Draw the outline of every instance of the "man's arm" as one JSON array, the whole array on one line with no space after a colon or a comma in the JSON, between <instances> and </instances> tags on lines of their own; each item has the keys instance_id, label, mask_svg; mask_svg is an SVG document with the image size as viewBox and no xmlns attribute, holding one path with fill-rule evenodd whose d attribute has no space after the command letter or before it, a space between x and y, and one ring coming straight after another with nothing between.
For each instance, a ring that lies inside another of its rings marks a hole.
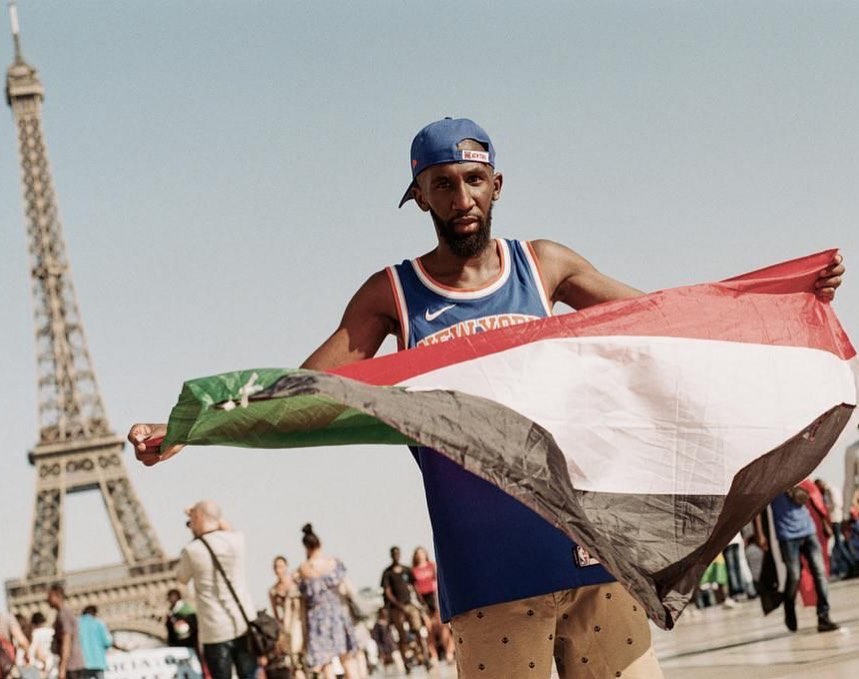
<instances>
[{"instance_id":1,"label":"man's arm","mask_svg":"<svg viewBox=\"0 0 859 679\"><path fill-rule=\"evenodd\" d=\"M753 538L756 545L764 551L768 551L769 547L765 532L763 528L762 515L758 513L755 517L753 522L754 528Z\"/></svg>"},{"instance_id":2,"label":"man's arm","mask_svg":"<svg viewBox=\"0 0 859 679\"><path fill-rule=\"evenodd\" d=\"M65 625L60 646L60 653L58 669L58 675L59 679L66 679L71 650L71 633L65 630Z\"/></svg>"},{"instance_id":3,"label":"man's arm","mask_svg":"<svg viewBox=\"0 0 859 679\"><path fill-rule=\"evenodd\" d=\"M547 295L552 303L562 302L578 310L604 302L620 299L641 296L643 292L611 278L600 272L587 260L569 248L558 243L548 240L537 240L531 242L539 263Z\"/></svg>"},{"instance_id":4,"label":"man's arm","mask_svg":"<svg viewBox=\"0 0 859 679\"><path fill-rule=\"evenodd\" d=\"M12 640L25 652L29 649L30 643L17 622L14 618L11 618L9 627Z\"/></svg>"},{"instance_id":5,"label":"man's arm","mask_svg":"<svg viewBox=\"0 0 859 679\"><path fill-rule=\"evenodd\" d=\"M387 586L384 589L384 593L385 601L390 605L402 610L404 607L394 596L391 587Z\"/></svg>"},{"instance_id":6,"label":"man's arm","mask_svg":"<svg viewBox=\"0 0 859 679\"><path fill-rule=\"evenodd\" d=\"M539 262L547 294L553 303L561 301L576 309L581 309L608 301L639 296L645 293L611 278L600 272L589 262L580 255L565 246L549 240L537 240L531 242ZM828 266L819 272L815 285L816 294L821 300L831 301L841 283L845 269L842 256L837 253Z\"/></svg>"},{"instance_id":7,"label":"man's arm","mask_svg":"<svg viewBox=\"0 0 859 679\"><path fill-rule=\"evenodd\" d=\"M403 608L393 595L392 588L390 582L391 577L390 572L386 570L383 574L381 582L381 585L383 589L383 595L384 603L398 608Z\"/></svg>"},{"instance_id":8,"label":"man's arm","mask_svg":"<svg viewBox=\"0 0 859 679\"><path fill-rule=\"evenodd\" d=\"M102 643L105 649L109 649L113 643L113 639L106 625L101 621L100 627L102 638Z\"/></svg>"},{"instance_id":9,"label":"man's arm","mask_svg":"<svg viewBox=\"0 0 859 679\"><path fill-rule=\"evenodd\" d=\"M390 334L398 334L398 323L393 296L386 271L379 271L372 275L357 291L348 304L338 327L331 336L310 355L300 367L315 370L326 370L372 357L378 350L385 338Z\"/></svg>"},{"instance_id":10,"label":"man's arm","mask_svg":"<svg viewBox=\"0 0 859 679\"><path fill-rule=\"evenodd\" d=\"M325 370L371 357L375 354L387 335L399 333L397 315L393 295L385 270L374 274L362 285L349 302L338 327L331 336L308 357L300 367L315 370ZM151 447L149 441L160 439L166 435L167 425L162 423L136 423L130 428L127 438L134 447L136 458L147 467L163 461L177 454L183 449L184 445L175 445L161 451L159 444Z\"/></svg>"}]
</instances>

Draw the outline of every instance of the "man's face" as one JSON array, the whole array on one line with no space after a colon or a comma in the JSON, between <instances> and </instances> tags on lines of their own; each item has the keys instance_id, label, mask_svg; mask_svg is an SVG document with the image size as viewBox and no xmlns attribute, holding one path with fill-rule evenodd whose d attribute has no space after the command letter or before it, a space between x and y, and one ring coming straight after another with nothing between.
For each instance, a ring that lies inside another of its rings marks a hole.
<instances>
[{"instance_id":1,"label":"man's face","mask_svg":"<svg viewBox=\"0 0 859 679\"><path fill-rule=\"evenodd\" d=\"M417 178L414 194L415 199L421 209L430 213L440 240L444 242L456 256L464 258L472 257L483 251L490 241L492 204L501 194L502 176L489 165L475 162L433 165L422 172Z\"/></svg>"},{"instance_id":2,"label":"man's face","mask_svg":"<svg viewBox=\"0 0 859 679\"><path fill-rule=\"evenodd\" d=\"M399 562L400 556L400 550L397 548L393 548L390 552L391 558L393 563L395 564Z\"/></svg>"},{"instance_id":3,"label":"man's face","mask_svg":"<svg viewBox=\"0 0 859 679\"><path fill-rule=\"evenodd\" d=\"M58 609L61 607L62 601L60 596L58 592L54 591L49 591L47 595L47 601L50 607L54 609Z\"/></svg>"},{"instance_id":4,"label":"man's face","mask_svg":"<svg viewBox=\"0 0 859 679\"><path fill-rule=\"evenodd\" d=\"M180 597L174 592L170 592L167 596L167 600L170 606L174 606L178 602Z\"/></svg>"},{"instance_id":5,"label":"man's face","mask_svg":"<svg viewBox=\"0 0 859 679\"><path fill-rule=\"evenodd\" d=\"M187 525L195 536L200 536L203 532L202 522L203 518L202 513L197 505L195 505L186 509L186 513L188 517Z\"/></svg>"}]
</instances>

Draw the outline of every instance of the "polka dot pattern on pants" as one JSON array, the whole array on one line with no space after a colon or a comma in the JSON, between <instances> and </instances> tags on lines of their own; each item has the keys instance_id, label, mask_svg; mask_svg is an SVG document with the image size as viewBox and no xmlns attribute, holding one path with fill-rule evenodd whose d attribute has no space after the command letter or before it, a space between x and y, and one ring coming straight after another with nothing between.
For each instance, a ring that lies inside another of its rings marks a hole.
<instances>
[{"instance_id":1,"label":"polka dot pattern on pants","mask_svg":"<svg viewBox=\"0 0 859 679\"><path fill-rule=\"evenodd\" d=\"M549 679L553 675L565 679L607 679L611 677L627 679L658 679L662 676L651 646L649 624L642 608L619 583L610 583L554 593L476 609L456 617L451 622L453 638L457 640L457 667L459 679ZM551 674L556 666L558 675Z\"/></svg>"}]
</instances>

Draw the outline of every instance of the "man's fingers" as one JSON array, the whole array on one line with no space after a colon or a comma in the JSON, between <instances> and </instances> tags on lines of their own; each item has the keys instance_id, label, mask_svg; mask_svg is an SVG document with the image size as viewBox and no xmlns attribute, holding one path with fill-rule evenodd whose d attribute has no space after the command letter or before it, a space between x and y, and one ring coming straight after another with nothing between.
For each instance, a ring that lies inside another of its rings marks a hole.
<instances>
[{"instance_id":1,"label":"man's fingers","mask_svg":"<svg viewBox=\"0 0 859 679\"><path fill-rule=\"evenodd\" d=\"M128 439L135 447L149 436L151 432L151 427L147 424L135 424L129 429Z\"/></svg>"},{"instance_id":2,"label":"man's fingers","mask_svg":"<svg viewBox=\"0 0 859 679\"><path fill-rule=\"evenodd\" d=\"M825 278L822 277L817 280L815 284L818 289L823 288L831 288L833 289L837 287L841 284L842 280L840 276L834 276Z\"/></svg>"},{"instance_id":3,"label":"man's fingers","mask_svg":"<svg viewBox=\"0 0 859 679\"><path fill-rule=\"evenodd\" d=\"M136 451L136 459L142 463L146 466L151 466L161 461L161 457L158 453L154 452Z\"/></svg>"},{"instance_id":4,"label":"man's fingers","mask_svg":"<svg viewBox=\"0 0 859 679\"><path fill-rule=\"evenodd\" d=\"M843 264L843 257L840 255L836 255L828 266L820 272L820 278L839 276L843 275L846 269Z\"/></svg>"},{"instance_id":5,"label":"man's fingers","mask_svg":"<svg viewBox=\"0 0 859 679\"><path fill-rule=\"evenodd\" d=\"M180 445L172 446L166 450L161 450L161 444L167 432L167 424L159 423L136 423L130 428L127 439L133 444L136 458L146 466L151 466L178 453L184 447Z\"/></svg>"},{"instance_id":6,"label":"man's fingers","mask_svg":"<svg viewBox=\"0 0 859 679\"><path fill-rule=\"evenodd\" d=\"M155 449L144 447L136 451L135 455L137 460L147 466L152 466L156 464L172 457L179 453L185 446L177 444L169 447L162 451Z\"/></svg>"}]
</instances>

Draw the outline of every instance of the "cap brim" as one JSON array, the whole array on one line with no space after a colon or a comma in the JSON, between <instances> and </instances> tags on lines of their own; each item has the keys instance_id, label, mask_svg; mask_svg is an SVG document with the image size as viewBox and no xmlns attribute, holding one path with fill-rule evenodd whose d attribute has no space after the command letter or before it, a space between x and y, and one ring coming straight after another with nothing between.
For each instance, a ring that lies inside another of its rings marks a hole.
<instances>
[{"instance_id":1,"label":"cap brim","mask_svg":"<svg viewBox=\"0 0 859 679\"><path fill-rule=\"evenodd\" d=\"M406 190L398 206L400 208L407 202L413 199L412 190L415 185L414 179L409 185Z\"/></svg>"}]
</instances>

